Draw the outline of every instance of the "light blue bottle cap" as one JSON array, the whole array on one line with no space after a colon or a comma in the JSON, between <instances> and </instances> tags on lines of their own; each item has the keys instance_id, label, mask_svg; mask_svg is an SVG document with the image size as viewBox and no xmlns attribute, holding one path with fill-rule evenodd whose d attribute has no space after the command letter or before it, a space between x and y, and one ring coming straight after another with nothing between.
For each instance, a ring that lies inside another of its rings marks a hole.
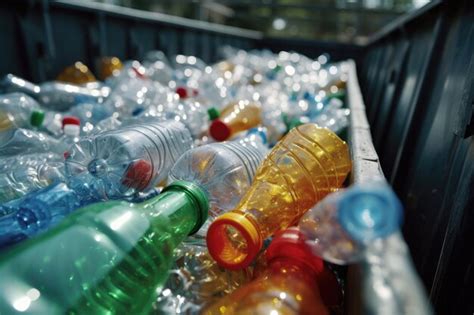
<instances>
[{"instance_id":1,"label":"light blue bottle cap","mask_svg":"<svg viewBox=\"0 0 474 315\"><path fill-rule=\"evenodd\" d=\"M355 241L362 242L367 242L379 238L383 238L399 230L402 220L403 213L402 206L398 198L389 186L382 182L360 185L356 185L346 190L341 197L338 207L338 218L340 223L343 228Z\"/></svg>"},{"instance_id":2,"label":"light blue bottle cap","mask_svg":"<svg viewBox=\"0 0 474 315\"><path fill-rule=\"evenodd\" d=\"M257 128L252 128L247 131L247 136L252 135L257 135L261 137L263 144L267 144L268 142L267 133L267 129L263 127L255 127Z\"/></svg>"}]
</instances>

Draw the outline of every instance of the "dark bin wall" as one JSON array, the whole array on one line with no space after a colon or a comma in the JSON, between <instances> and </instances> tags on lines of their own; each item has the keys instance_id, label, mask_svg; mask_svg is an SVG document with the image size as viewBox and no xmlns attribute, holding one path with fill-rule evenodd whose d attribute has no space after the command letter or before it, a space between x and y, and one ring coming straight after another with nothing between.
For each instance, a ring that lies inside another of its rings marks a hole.
<instances>
[{"instance_id":1,"label":"dark bin wall","mask_svg":"<svg viewBox=\"0 0 474 315\"><path fill-rule=\"evenodd\" d=\"M411 251L416 266L427 288L438 314L474 314L474 277L472 268L474 260L474 184L473 176L474 164L474 81L474 20L472 0L434 3L412 17L398 22L388 28L369 45L360 70L361 84L376 149L379 154L382 168L406 207L404 228L403 232Z\"/></svg>"},{"instance_id":2,"label":"dark bin wall","mask_svg":"<svg viewBox=\"0 0 474 315\"><path fill-rule=\"evenodd\" d=\"M64 67L80 60L95 70L97 58L103 56L117 56L123 60L132 59L140 59L148 51L157 49L165 52L169 57L179 53L199 56L206 62L215 61L219 58L217 48L226 45L247 49L255 47L257 41L262 35L258 32L200 22L148 12L87 3L76 5L69 1L23 0L2 0L0 4L0 37L2 45L0 52L0 75L12 73L36 82L53 79Z\"/></svg>"}]
</instances>

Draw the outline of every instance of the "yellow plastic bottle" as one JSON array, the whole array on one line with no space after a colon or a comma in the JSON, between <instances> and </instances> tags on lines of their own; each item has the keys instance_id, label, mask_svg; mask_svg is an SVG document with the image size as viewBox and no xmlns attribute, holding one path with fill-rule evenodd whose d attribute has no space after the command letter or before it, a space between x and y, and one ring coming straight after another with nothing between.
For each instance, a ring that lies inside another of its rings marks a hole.
<instances>
[{"instance_id":1,"label":"yellow plastic bottle","mask_svg":"<svg viewBox=\"0 0 474 315\"><path fill-rule=\"evenodd\" d=\"M79 85L98 81L86 65L79 61L66 68L58 75L57 80L58 81L75 84Z\"/></svg>"},{"instance_id":2,"label":"yellow plastic bottle","mask_svg":"<svg viewBox=\"0 0 474 315\"><path fill-rule=\"evenodd\" d=\"M261 110L259 106L249 101L237 101L229 104L222 110L218 118L211 123L209 130L210 135L217 141L224 141L239 132L247 130L258 126L261 122Z\"/></svg>"},{"instance_id":3,"label":"yellow plastic bottle","mask_svg":"<svg viewBox=\"0 0 474 315\"><path fill-rule=\"evenodd\" d=\"M305 124L291 130L272 150L258 170L252 185L235 209L220 216L210 225L207 235L207 243L210 255L222 266L229 269L240 269L249 265L261 249L263 240L280 230L284 229L296 222L307 210L329 193L338 189L343 183L351 168L350 154L346 143L330 130L319 127L315 124Z\"/></svg>"}]
</instances>

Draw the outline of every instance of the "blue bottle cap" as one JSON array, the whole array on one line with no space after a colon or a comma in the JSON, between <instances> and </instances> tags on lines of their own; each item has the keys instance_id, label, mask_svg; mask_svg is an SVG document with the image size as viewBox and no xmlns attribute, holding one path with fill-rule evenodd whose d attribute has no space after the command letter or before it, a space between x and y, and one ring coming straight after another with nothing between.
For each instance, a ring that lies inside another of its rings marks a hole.
<instances>
[{"instance_id":1,"label":"blue bottle cap","mask_svg":"<svg viewBox=\"0 0 474 315\"><path fill-rule=\"evenodd\" d=\"M254 127L256 128L252 128L247 131L247 136L252 135L257 135L261 137L263 144L267 144L268 143L267 132L266 128L258 127Z\"/></svg>"},{"instance_id":2,"label":"blue bottle cap","mask_svg":"<svg viewBox=\"0 0 474 315\"><path fill-rule=\"evenodd\" d=\"M402 206L398 198L389 186L385 183L373 183L353 186L342 194L338 207L338 218L341 225L346 232L356 241L363 243L379 238L383 238L399 230L402 219Z\"/></svg>"}]
</instances>

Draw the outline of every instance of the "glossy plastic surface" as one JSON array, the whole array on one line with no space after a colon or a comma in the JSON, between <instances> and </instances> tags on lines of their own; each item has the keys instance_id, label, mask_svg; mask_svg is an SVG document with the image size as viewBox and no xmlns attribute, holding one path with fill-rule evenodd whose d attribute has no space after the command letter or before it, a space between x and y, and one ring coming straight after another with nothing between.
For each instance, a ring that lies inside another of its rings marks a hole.
<instances>
[{"instance_id":1,"label":"glossy plastic surface","mask_svg":"<svg viewBox=\"0 0 474 315\"><path fill-rule=\"evenodd\" d=\"M140 204L130 204L126 202L114 201L94 204L78 211L53 230L35 239L20 245L0 258L0 312L7 314L31 313L54 314L72 313L77 314L125 313L136 314L147 314L158 288L164 284L173 259L172 253L175 247L190 233L199 228L206 218L207 202L205 195L195 186L189 183L179 183L170 186L158 196Z\"/></svg>"},{"instance_id":2,"label":"glossy plastic surface","mask_svg":"<svg viewBox=\"0 0 474 315\"><path fill-rule=\"evenodd\" d=\"M367 246L376 239L383 239L400 230L402 214L402 208L400 202L387 183L381 181L354 185L347 189L339 191L328 196L305 214L301 219L298 225L307 238L315 254L333 263L344 264L355 262L362 259Z\"/></svg>"},{"instance_id":3,"label":"glossy plastic surface","mask_svg":"<svg viewBox=\"0 0 474 315\"><path fill-rule=\"evenodd\" d=\"M103 190L108 197L128 196L137 191L146 191L167 178L169 170L177 159L186 151L192 147L192 138L186 127L177 121L165 122L140 124L123 127L117 130L104 132L88 138L84 138L72 147L66 160L66 172L68 177L80 175L86 181Z\"/></svg>"},{"instance_id":4,"label":"glossy plastic surface","mask_svg":"<svg viewBox=\"0 0 474 315\"><path fill-rule=\"evenodd\" d=\"M232 103L226 106L221 112L219 118L212 122L209 131L211 136L218 141L222 141L226 140L239 132L258 126L261 122L261 108L255 104L248 101L237 101L239 102Z\"/></svg>"},{"instance_id":5,"label":"glossy plastic surface","mask_svg":"<svg viewBox=\"0 0 474 315\"><path fill-rule=\"evenodd\" d=\"M351 169L351 162L347 144L329 130L321 128L313 124L305 124L293 129L274 147L257 172L256 178L252 185L235 209L216 219L210 226L207 237L210 254L223 266L227 268L241 268L250 264L261 248L263 240L279 230L284 229L294 223L312 206L329 193L337 189L341 186Z\"/></svg>"}]
</instances>

